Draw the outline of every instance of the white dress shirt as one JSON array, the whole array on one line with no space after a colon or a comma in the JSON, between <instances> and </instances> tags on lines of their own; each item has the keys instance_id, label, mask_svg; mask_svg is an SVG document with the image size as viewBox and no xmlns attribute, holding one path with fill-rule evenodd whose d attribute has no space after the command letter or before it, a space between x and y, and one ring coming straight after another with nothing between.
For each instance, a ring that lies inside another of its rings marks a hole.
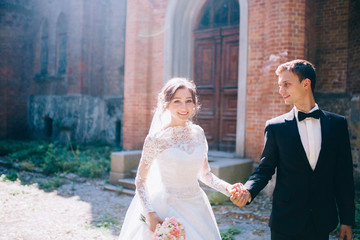
<instances>
[{"instance_id":1,"label":"white dress shirt","mask_svg":"<svg viewBox=\"0 0 360 240\"><path fill-rule=\"evenodd\" d=\"M322 137L321 134L321 128L320 119L311 118L307 118L302 121L298 121L298 112L299 110L294 106L296 120L297 120L298 127L301 140L303 146L307 156L309 163L313 170L315 169L318 159L321 148ZM316 104L315 103L315 107L311 109L308 113L315 111L315 110L319 109L318 105Z\"/></svg>"}]
</instances>

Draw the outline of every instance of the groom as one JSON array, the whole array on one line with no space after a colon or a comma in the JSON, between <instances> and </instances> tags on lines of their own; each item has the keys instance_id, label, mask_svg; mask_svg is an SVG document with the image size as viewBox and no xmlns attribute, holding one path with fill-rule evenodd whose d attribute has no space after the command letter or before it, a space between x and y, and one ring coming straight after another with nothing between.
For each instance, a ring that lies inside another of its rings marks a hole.
<instances>
[{"instance_id":1,"label":"groom","mask_svg":"<svg viewBox=\"0 0 360 240\"><path fill-rule=\"evenodd\" d=\"M277 169L276 184L273 195L273 205L269 225L271 229L271 240L329 240L329 233L337 227L339 217L340 223L340 239L352 240L352 226L355 220L353 169L347 122L343 116L338 115L321 110L315 102L313 94L316 81L316 75L314 67L310 62L303 60L295 60L280 65L276 71L278 77L279 91L285 103L295 105L290 112L267 121L265 131L265 142L260 164L240 191L241 186L239 184L237 193L232 195L231 199L233 203L241 207L252 201L265 186Z\"/></svg>"}]
</instances>

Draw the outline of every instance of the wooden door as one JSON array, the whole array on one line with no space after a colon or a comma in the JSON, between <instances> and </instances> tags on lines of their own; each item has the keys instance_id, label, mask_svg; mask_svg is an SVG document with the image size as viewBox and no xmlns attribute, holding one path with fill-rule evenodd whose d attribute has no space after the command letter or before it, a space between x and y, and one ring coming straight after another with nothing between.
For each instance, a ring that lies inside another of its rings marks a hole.
<instances>
[{"instance_id":1,"label":"wooden door","mask_svg":"<svg viewBox=\"0 0 360 240\"><path fill-rule=\"evenodd\" d=\"M205 131L210 149L225 151L235 151L236 131L237 97L238 67L238 57L239 35L238 26L229 26L219 28L194 31L195 42L194 51L194 80L197 86L201 106L201 110L196 120Z\"/></svg>"}]
</instances>

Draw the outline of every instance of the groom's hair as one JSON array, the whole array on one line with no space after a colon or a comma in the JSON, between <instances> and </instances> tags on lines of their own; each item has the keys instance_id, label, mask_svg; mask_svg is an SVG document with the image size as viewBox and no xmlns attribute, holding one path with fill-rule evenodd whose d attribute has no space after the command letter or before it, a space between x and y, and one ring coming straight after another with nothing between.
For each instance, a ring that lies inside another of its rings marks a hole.
<instances>
[{"instance_id":1,"label":"groom's hair","mask_svg":"<svg viewBox=\"0 0 360 240\"><path fill-rule=\"evenodd\" d=\"M289 71L293 73L299 77L300 82L307 78L310 79L312 92L314 92L316 83L316 75L315 68L312 63L308 61L300 59L290 61L282 64L277 68L276 73L277 76L284 71Z\"/></svg>"}]
</instances>

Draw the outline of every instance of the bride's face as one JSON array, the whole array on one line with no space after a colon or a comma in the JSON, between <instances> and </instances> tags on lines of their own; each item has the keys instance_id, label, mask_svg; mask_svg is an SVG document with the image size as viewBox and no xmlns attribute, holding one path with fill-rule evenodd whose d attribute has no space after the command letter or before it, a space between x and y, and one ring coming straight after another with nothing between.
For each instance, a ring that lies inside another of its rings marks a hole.
<instances>
[{"instance_id":1,"label":"bride's face","mask_svg":"<svg viewBox=\"0 0 360 240\"><path fill-rule=\"evenodd\" d=\"M194 104L192 96L190 91L186 88L184 89L178 89L175 93L172 99L166 108L170 111L171 115L171 121L170 125L172 126L185 125L186 121L191 117L194 110Z\"/></svg>"}]
</instances>

